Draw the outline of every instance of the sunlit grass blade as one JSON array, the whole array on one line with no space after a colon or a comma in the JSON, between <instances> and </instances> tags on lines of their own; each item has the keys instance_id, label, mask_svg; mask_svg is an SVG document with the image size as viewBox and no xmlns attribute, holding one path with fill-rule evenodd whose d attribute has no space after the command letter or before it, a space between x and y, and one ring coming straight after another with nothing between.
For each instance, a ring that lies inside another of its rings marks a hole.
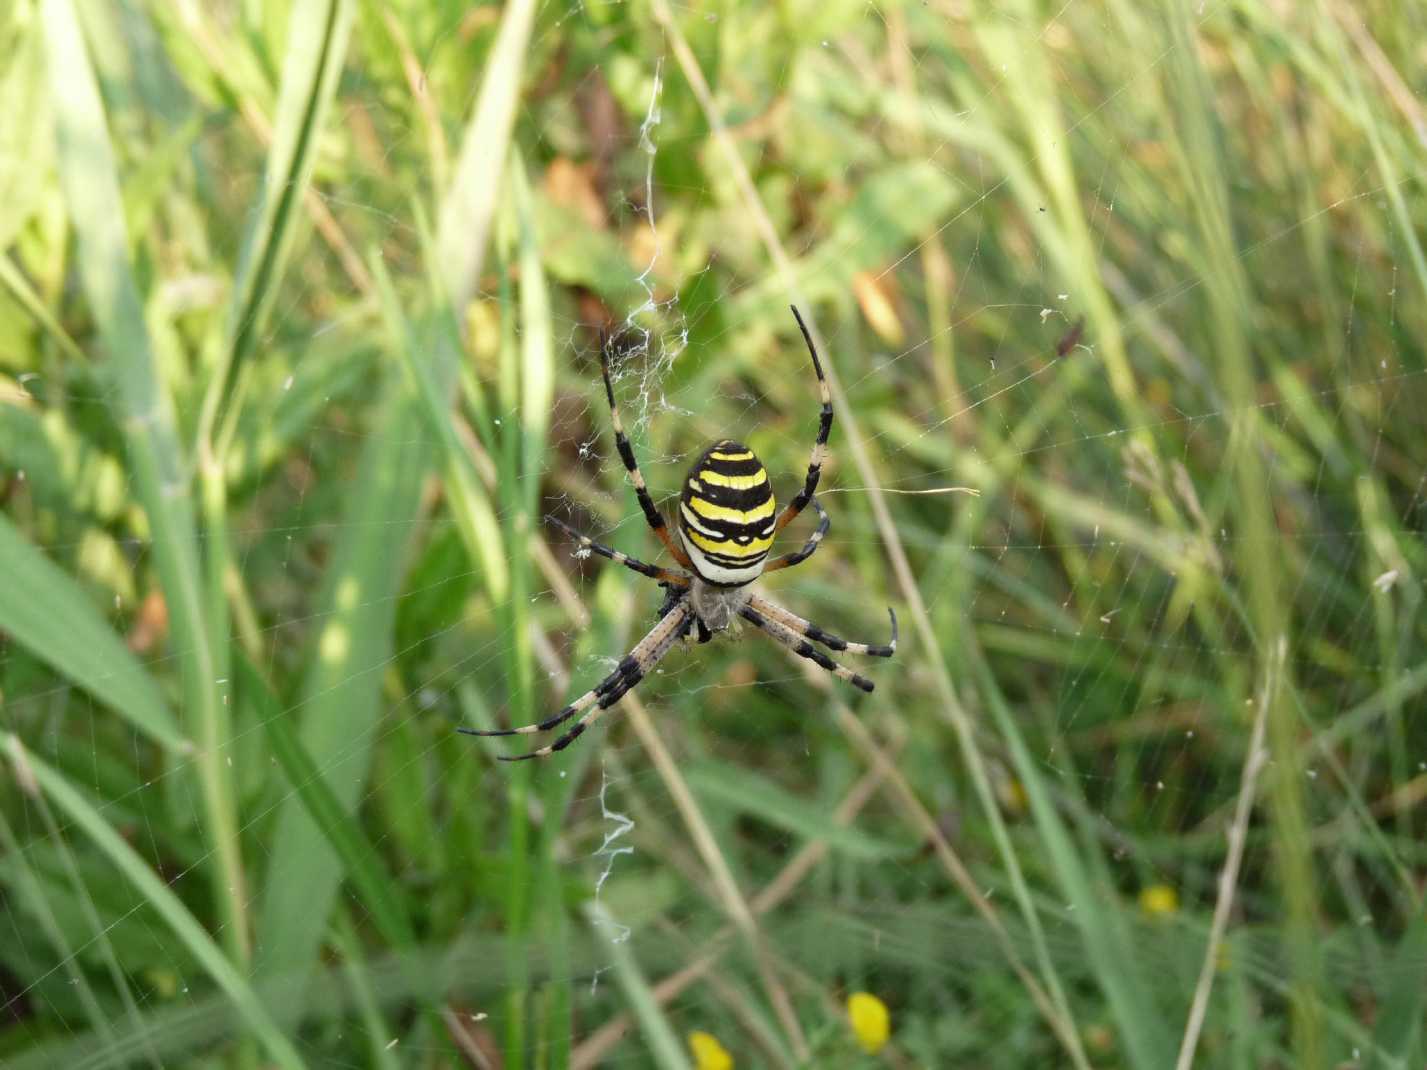
<instances>
[{"instance_id":1,"label":"sunlit grass blade","mask_svg":"<svg viewBox=\"0 0 1427 1070\"><path fill-rule=\"evenodd\" d=\"M511 0L502 14L500 30L490 52L477 101L463 138L451 189L447 191L438 216L438 261L446 298L458 313L475 293L499 201L498 194L520 92L527 45L538 5L532 0Z\"/></svg>"},{"instance_id":2,"label":"sunlit grass blade","mask_svg":"<svg viewBox=\"0 0 1427 1070\"><path fill-rule=\"evenodd\" d=\"M214 944L212 938L168 885L104 818L92 803L61 774L25 750L18 737L6 734L3 741L15 777L34 783L69 817L112 862L120 874L139 891L208 974L227 995L274 1062L283 1067L301 1068L305 1063L269 1015L243 976Z\"/></svg>"}]
</instances>

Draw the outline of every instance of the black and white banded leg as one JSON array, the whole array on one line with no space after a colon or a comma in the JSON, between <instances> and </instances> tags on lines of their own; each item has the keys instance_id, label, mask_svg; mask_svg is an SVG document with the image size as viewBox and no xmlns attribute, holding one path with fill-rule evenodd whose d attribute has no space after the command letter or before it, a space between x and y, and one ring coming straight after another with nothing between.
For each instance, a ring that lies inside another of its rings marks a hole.
<instances>
[{"instance_id":1,"label":"black and white banded leg","mask_svg":"<svg viewBox=\"0 0 1427 1070\"><path fill-rule=\"evenodd\" d=\"M686 600L681 599L630 652L604 680L549 719L538 723L504 730L477 730L463 727L457 730L464 734L480 736L528 735L551 730L583 713L572 727L551 744L528 753L511 756L498 756L501 761L516 761L545 757L570 745L609 708L645 677L672 647L689 625L692 611Z\"/></svg>"},{"instance_id":2,"label":"black and white banded leg","mask_svg":"<svg viewBox=\"0 0 1427 1070\"><path fill-rule=\"evenodd\" d=\"M813 496L811 503L819 518L818 525L803 547L799 551L774 558L765 565L763 574L797 565L812 555L830 529L830 518L817 498Z\"/></svg>"},{"instance_id":3,"label":"black and white banded leg","mask_svg":"<svg viewBox=\"0 0 1427 1070\"><path fill-rule=\"evenodd\" d=\"M690 580L682 574L651 565L597 542L552 515L547 520L578 541L583 549L588 550L646 576L675 587L688 588Z\"/></svg>"},{"instance_id":4,"label":"black and white banded leg","mask_svg":"<svg viewBox=\"0 0 1427 1070\"><path fill-rule=\"evenodd\" d=\"M823 372L818 354L811 336L796 306L790 306L810 352L818 381L821 403L820 421L818 435L812 450L804 486L777 517L774 530L779 532L804 509L812 498L817 486L826 452L826 446L833 420L833 412L830 389Z\"/></svg>"},{"instance_id":5,"label":"black and white banded leg","mask_svg":"<svg viewBox=\"0 0 1427 1070\"><path fill-rule=\"evenodd\" d=\"M871 693L875 686L873 682L839 664L815 647L804 637L785 625L761 613L750 605L745 605L740 610L740 615L773 639L791 650L797 655L806 659L865 692Z\"/></svg>"},{"instance_id":6,"label":"black and white banded leg","mask_svg":"<svg viewBox=\"0 0 1427 1070\"><path fill-rule=\"evenodd\" d=\"M797 615L764 597L754 594L749 599L749 607L769 619L801 635L834 651L877 657L890 658L895 655L898 638L898 628L895 613L888 607L891 624L891 639L888 645L875 645L848 641L826 631L816 624Z\"/></svg>"},{"instance_id":7,"label":"black and white banded leg","mask_svg":"<svg viewBox=\"0 0 1427 1070\"><path fill-rule=\"evenodd\" d=\"M611 380L607 342L602 335L600 342L600 356L602 375L611 414L611 422L614 431L617 451L635 489L638 500L649 526L678 563L685 568L692 568L692 563L687 553L675 541L669 531L664 518L653 501L639 467L631 444L624 431Z\"/></svg>"}]
</instances>

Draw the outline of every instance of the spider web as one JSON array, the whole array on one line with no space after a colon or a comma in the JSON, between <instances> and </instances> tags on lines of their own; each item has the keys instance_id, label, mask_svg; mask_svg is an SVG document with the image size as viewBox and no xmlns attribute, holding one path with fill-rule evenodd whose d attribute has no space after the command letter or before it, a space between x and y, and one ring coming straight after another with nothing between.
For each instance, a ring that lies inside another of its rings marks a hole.
<instances>
[{"instance_id":1,"label":"spider web","mask_svg":"<svg viewBox=\"0 0 1427 1070\"><path fill-rule=\"evenodd\" d=\"M798 31L819 38L783 66L731 59L714 91L821 330L844 396L820 493L834 523L817 556L768 588L782 604L851 639L881 642L885 603L902 613L904 646L893 664L852 665L879 682L871 700L838 696L755 636L674 651L638 691L742 892L753 902L866 772L834 704L852 705L1008 919L1013 892L934 681L939 660L972 714L998 811L1035 893L1047 941L1092 1046L1098 1029L1113 1037L1058 858L1043 859L1034 788L989 707L1004 700L1040 779L1136 928L1135 958L1164 994L1193 987L1262 676L1245 562L1276 561L1301 791L1327 936L1318 964L1333 990L1367 999L1404 920L1397 874L1414 872L1427 752L1412 713L1423 684L1420 542L1426 477L1416 422L1424 397L1417 241L1398 208L1419 177L1363 169L1297 177L1252 170L1248 128L1224 121L1235 196L1247 201L1229 258L1255 300L1252 401L1230 400L1207 324L1217 265L1197 264L1148 180L1171 170L1146 100L1182 45L1137 56L1104 88L1075 84L1098 17L1071 3L1048 17L990 19L980 39L948 7L831 7ZM567 960L533 955L531 990L566 982L579 1037L628 1012L628 950L653 982L724 937L729 912L678 794L617 707L520 794L484 742L466 747L464 780L451 780L449 727L474 717L502 724L511 646L447 508L385 519L409 559L393 610L393 648L332 687L386 677L376 728L320 757L319 771L338 780L366 761L354 811L388 865L427 865L409 884L432 894L428 959L460 997L414 995L350 878L324 941L382 1012L368 1018L335 969L320 974L329 1022L383 1023L403 1058L456 1058L464 1043L493 1053L513 1026L505 983L481 978L481 937L509 922L490 887L446 884L458 870L504 869L499 838L518 803L545 835L548 780L571 780L546 869L508 880L537 905L551 880L581 890L605 919ZM557 69L563 44L597 53L578 85L615 119L581 124L546 94L525 101L517 130L544 207L568 224L593 193L604 217L586 222L623 255L612 275L551 264L557 388L540 507L638 558L657 558L609 435L587 298L613 324L614 387L646 479L666 511L690 457L724 434L755 446L785 498L801 477L816 426L816 395L779 274L714 148L669 38L614 4L638 44L617 43L593 5L546 5L530 51ZM924 1066L984 1051L987 1037L1040 1028L1003 1065L1062 1057L1030 1007L977 1013L989 996L967 973L1008 974L994 941L931 858L931 837L887 796L875 797L788 906L756 919L779 982L768 985L755 943L663 1006L677 1030L710 1029L752 1064L781 986L809 1001L865 986L893 1002L900 1050ZM331 263L280 288L252 392L281 433L259 481L233 528L269 675L292 682L331 608L317 594L348 527L342 480L375 437L380 350L363 338L364 312L334 309ZM152 1018L151 1058L183 1028L230 1035L229 1012L146 894L115 880L73 820L44 807L17 760L0 910L17 949L1 964L13 1033L37 1046L92 1036L81 993L92 988L119 1030ZM50 419L49 440L79 440L87 524L50 524L44 472L9 431L0 453L8 509L30 540L85 583L153 675L174 685L177 637L166 637L145 535L123 516L128 489L111 387L60 377L54 363L5 365L10 410ZM221 941L190 758L156 767L139 732L115 732L114 714L13 641L0 647L5 732L85 786L98 809ZM550 550L593 622L582 631L560 610L565 593L535 572L536 706L551 711L604 676L652 623L661 592L545 531ZM388 262L420 265L400 167L421 154L421 131L374 84L343 87L360 167L318 187L337 223L385 247ZM1276 830L1286 817L1262 780L1231 949L1262 1001L1254 1059L1283 1058L1288 997L1275 980L1293 957L1274 920ZM1068 283L1051 244L1064 202L1028 206L1025 189L1052 181L1060 144L1038 139L1025 83L1064 82L1079 107L1060 117L1101 278ZM275 767L260 715L240 710L225 758L237 778L244 843L260 873L274 821L299 798ZM1272 547L1253 550L1235 480L1244 449L1260 454L1272 491ZM222 301L210 278L162 266L164 297L180 310ZM905 547L928 625L948 640L929 651L887 555L892 538ZM361 1044L304 1029L298 1050L314 1062L367 1055ZM470 345L479 374L493 374L481 331L500 319L498 289L483 291ZM1191 21L1214 43L1233 31L1234 5L1199 4ZM1154 889L1173 889L1185 935L1135 902ZM1371 1029L1339 1024L1328 1044L1347 1059L1370 1047ZM436 66L471 27L429 31L421 58ZM250 147L217 176L249 190L262 174ZM298 723L321 696L282 689L277 713ZM642 1045L627 1037L599 1064L646 1065ZM212 131L194 142L210 171L232 135ZM412 1009L457 1018L444 1035L411 1023ZM1095 292L1108 294L1122 338L1106 339ZM241 232L227 228L212 261L235 264ZM1117 347L1141 396L1115 395ZM898 110L911 85L930 102L914 121ZM1028 962L1038 951L1034 933L1015 926L1011 942ZM947 269L939 327L924 297ZM43 926L45 902L70 942L58 947ZM1216 47L1206 60L1225 79L1234 57ZM1313 270L1341 285L1327 308ZM522 418L497 399L492 423Z\"/></svg>"}]
</instances>

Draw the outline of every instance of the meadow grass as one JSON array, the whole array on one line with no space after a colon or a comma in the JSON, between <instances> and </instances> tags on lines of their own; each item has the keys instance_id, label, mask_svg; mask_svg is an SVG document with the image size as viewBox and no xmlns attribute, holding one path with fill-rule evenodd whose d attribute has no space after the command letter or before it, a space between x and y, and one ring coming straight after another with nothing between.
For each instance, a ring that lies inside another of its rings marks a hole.
<instances>
[{"instance_id":1,"label":"meadow grass","mask_svg":"<svg viewBox=\"0 0 1427 1070\"><path fill-rule=\"evenodd\" d=\"M1423 914L1427 615L1423 615L1427 260L1422 248L1427 13L1386 3L801 3L215 4L16 0L0 14L0 909L0 1062L7 1066L717 1066L720 1047L740 1066L1418 1067L1427 1055L1427 920ZM608 327L620 402L650 485L667 510L691 457L723 435L754 447L786 499L802 476L816 425L816 387L788 304L801 308L826 365L838 417L820 493L834 526L815 558L767 582L770 594L837 633L880 643L888 603L903 619L902 645L866 697L753 635L680 649L574 746L546 762L497 763L530 743L454 733L538 721L596 682L650 625L663 593L638 576L575 552L548 515L646 561L658 557L614 449L595 350ZM860 991L891 1011L885 1047L847 1007Z\"/></svg>"}]
</instances>

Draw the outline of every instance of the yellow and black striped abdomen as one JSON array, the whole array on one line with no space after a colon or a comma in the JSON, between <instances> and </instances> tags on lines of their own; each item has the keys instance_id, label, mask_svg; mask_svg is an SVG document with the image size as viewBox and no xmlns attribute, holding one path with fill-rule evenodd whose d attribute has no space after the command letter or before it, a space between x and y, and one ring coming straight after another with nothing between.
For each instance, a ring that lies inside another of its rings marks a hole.
<instances>
[{"instance_id":1,"label":"yellow and black striped abdomen","mask_svg":"<svg viewBox=\"0 0 1427 1070\"><path fill-rule=\"evenodd\" d=\"M773 540L775 521L775 501L767 472L753 452L739 443L725 439L709 447L693 465L685 481L680 503L678 528L685 546L701 579L720 585L737 586L752 582L761 573Z\"/></svg>"}]
</instances>

